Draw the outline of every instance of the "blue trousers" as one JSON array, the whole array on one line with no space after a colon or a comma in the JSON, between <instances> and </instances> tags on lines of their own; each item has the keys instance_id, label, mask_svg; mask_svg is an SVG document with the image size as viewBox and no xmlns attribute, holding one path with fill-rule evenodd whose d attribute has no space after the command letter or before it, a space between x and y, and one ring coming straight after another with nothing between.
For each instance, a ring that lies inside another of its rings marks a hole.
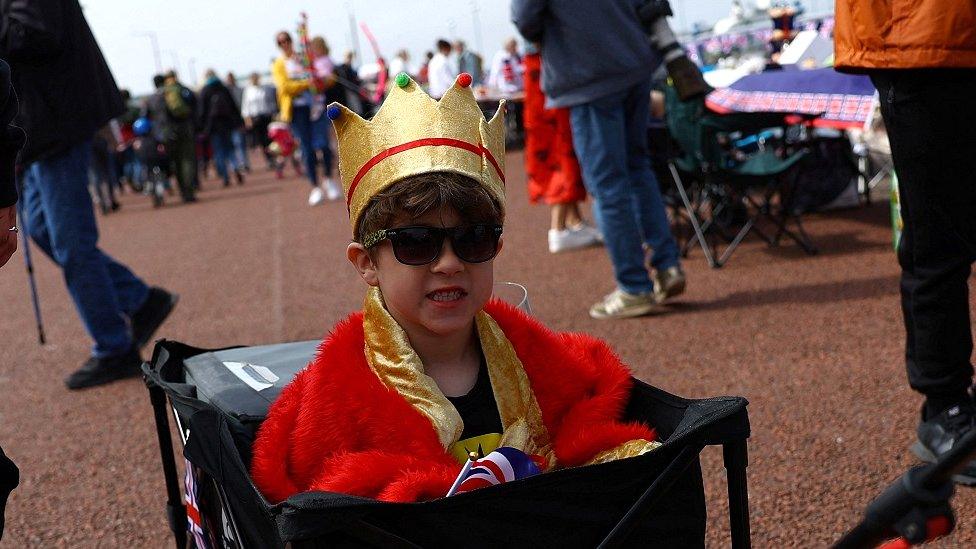
<instances>
[{"instance_id":1,"label":"blue trousers","mask_svg":"<svg viewBox=\"0 0 976 549\"><path fill-rule=\"evenodd\" d=\"M250 164L248 155L246 135L243 128L239 128L232 132L231 136L239 167L240 165L247 169L250 169Z\"/></svg>"},{"instance_id":2,"label":"blue trousers","mask_svg":"<svg viewBox=\"0 0 976 549\"><path fill-rule=\"evenodd\" d=\"M239 171L242 167L234 149L231 132L224 132L216 131L211 136L211 143L213 151L214 161L219 176L225 181L229 181L229 173L226 165L230 163L231 169Z\"/></svg>"},{"instance_id":3,"label":"blue trousers","mask_svg":"<svg viewBox=\"0 0 976 549\"><path fill-rule=\"evenodd\" d=\"M574 148L580 163L585 186L594 199L594 215L603 234L618 286L629 293L646 293L653 288L645 262L644 243L652 250L652 266L660 271L679 264L679 250L671 232L658 183L651 169L646 133L650 114L649 107L650 81L570 109Z\"/></svg>"},{"instance_id":4,"label":"blue trousers","mask_svg":"<svg viewBox=\"0 0 976 549\"><path fill-rule=\"evenodd\" d=\"M327 177L332 177L332 152L329 141L329 126L330 122L327 116L323 115L314 122L311 118L311 108L307 106L298 106L292 108L292 118L291 127L294 134L299 140L305 167L306 175L313 186L317 186L318 150L322 153L323 174Z\"/></svg>"},{"instance_id":5,"label":"blue trousers","mask_svg":"<svg viewBox=\"0 0 976 549\"><path fill-rule=\"evenodd\" d=\"M44 253L60 266L70 295L85 327L94 342L92 354L99 357L124 353L132 344L128 317L143 304L148 296L148 287L127 268L100 250L97 245L98 232L87 180L91 153L91 141L85 141L55 156L35 162L26 168L22 201L22 219L31 238Z\"/></svg>"}]
</instances>

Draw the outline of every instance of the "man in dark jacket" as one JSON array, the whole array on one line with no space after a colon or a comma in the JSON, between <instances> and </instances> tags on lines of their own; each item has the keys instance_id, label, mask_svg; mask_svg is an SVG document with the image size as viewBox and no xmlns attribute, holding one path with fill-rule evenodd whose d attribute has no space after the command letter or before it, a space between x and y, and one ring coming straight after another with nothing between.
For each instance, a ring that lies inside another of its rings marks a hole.
<instances>
[{"instance_id":1,"label":"man in dark jacket","mask_svg":"<svg viewBox=\"0 0 976 549\"><path fill-rule=\"evenodd\" d=\"M656 312L659 302L684 292L685 278L679 263L679 251L669 225L658 183L651 169L646 140L650 111L651 75L663 60L659 52L652 46L637 13L648 0L560 0L513 0L511 6L513 23L527 40L539 43L542 60L542 84L549 108L570 108L573 142L588 190L595 200L594 214L603 233L618 287L589 310L593 318L623 318ZM653 277L645 265L645 247L652 249Z\"/></svg>"},{"instance_id":2,"label":"man in dark jacket","mask_svg":"<svg viewBox=\"0 0 976 549\"><path fill-rule=\"evenodd\" d=\"M68 289L85 326L94 341L92 356L64 381L69 388L78 389L139 375L141 361L139 348L147 342L172 309L177 297L162 289L150 288L127 268L97 248L98 235L87 178L94 133L124 110L119 92L77 0L0 0L0 56L10 62L13 84L22 104L16 123L27 131L28 140L19 162L24 166L23 224L35 243L62 268Z\"/></svg>"},{"instance_id":3,"label":"man in dark jacket","mask_svg":"<svg viewBox=\"0 0 976 549\"><path fill-rule=\"evenodd\" d=\"M196 146L196 120L198 109L195 93L179 82L175 72L171 71L164 75L156 75L153 80L156 91L149 99L147 106L153 125L154 137L165 145L171 164L171 170L175 174L183 202L196 202L195 191L199 188Z\"/></svg>"},{"instance_id":4,"label":"man in dark jacket","mask_svg":"<svg viewBox=\"0 0 976 549\"><path fill-rule=\"evenodd\" d=\"M234 150L232 134L243 127L244 123L230 90L222 83L213 70L208 70L205 76L206 82L200 93L201 114L200 118L203 132L211 141L217 170L226 187L231 183L227 167L228 163L234 171L238 184L243 184L244 180L242 172L243 167Z\"/></svg>"}]
</instances>

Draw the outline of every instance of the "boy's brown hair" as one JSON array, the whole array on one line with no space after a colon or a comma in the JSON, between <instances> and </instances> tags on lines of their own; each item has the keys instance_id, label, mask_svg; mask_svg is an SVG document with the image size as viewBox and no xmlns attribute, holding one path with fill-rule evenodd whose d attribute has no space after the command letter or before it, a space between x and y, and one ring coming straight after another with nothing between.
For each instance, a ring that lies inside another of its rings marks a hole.
<instances>
[{"instance_id":1,"label":"boy's brown hair","mask_svg":"<svg viewBox=\"0 0 976 549\"><path fill-rule=\"evenodd\" d=\"M354 238L356 242L362 242L365 236L378 230L390 228L393 223L408 221L448 207L453 209L464 223L504 223L504 208L487 188L475 179L452 172L431 172L404 178L375 195L368 203L358 223Z\"/></svg>"}]
</instances>

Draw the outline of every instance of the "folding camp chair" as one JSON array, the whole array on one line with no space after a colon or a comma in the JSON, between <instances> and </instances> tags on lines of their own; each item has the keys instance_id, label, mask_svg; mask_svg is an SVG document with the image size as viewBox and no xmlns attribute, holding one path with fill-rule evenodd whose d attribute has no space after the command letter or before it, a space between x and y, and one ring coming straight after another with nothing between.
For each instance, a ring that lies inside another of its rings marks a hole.
<instances>
[{"instance_id":1,"label":"folding camp chair","mask_svg":"<svg viewBox=\"0 0 976 549\"><path fill-rule=\"evenodd\" d=\"M792 192L795 188L795 166L806 154L806 149L801 147L784 156L777 153L778 147L766 146L763 139L755 138L757 150L741 159L732 154L732 147L721 142L739 134L740 139L760 135L764 129L783 126L786 113L741 113L721 115L707 112L702 98L681 102L672 86L666 86L665 91L667 129L680 149L672 154L669 168L684 209L681 215L691 222L695 234L684 245L682 252L686 255L696 242L700 245L710 266L721 268L747 235L753 232L771 246L777 246L784 236L789 237L809 254L818 252L804 230L799 213L791 207ZM718 258L710 235L719 236L728 243ZM762 219L776 227L773 234L767 233L759 223ZM740 228L734 231L738 214L745 217Z\"/></svg>"},{"instance_id":2,"label":"folding camp chair","mask_svg":"<svg viewBox=\"0 0 976 549\"><path fill-rule=\"evenodd\" d=\"M424 503L389 503L336 493L302 492L274 506L265 500L248 477L252 439L272 400L313 355L317 341L213 350L206 350L163 339L156 345L151 361L143 366L154 410L167 493L167 512L177 547L186 547L188 523L194 527L193 535L216 547L404 547L409 548L471 545L521 547L628 547L638 543L664 547L703 547L705 535L705 499L698 453L707 445L722 445L727 473L732 548L750 547L749 515L746 476L749 424L745 398L727 397L693 400L679 398L636 380L625 417L650 422L664 444L651 453L603 464L565 469ZM170 412L176 422L193 487L184 497L178 480L169 423Z\"/></svg>"}]
</instances>

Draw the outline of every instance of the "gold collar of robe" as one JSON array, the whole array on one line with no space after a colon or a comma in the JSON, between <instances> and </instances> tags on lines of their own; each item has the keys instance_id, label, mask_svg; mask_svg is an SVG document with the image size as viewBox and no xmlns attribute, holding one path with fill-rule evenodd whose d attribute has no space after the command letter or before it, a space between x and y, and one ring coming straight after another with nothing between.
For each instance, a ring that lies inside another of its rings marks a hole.
<instances>
[{"instance_id":1,"label":"gold collar of robe","mask_svg":"<svg viewBox=\"0 0 976 549\"><path fill-rule=\"evenodd\" d=\"M373 287L368 290L364 304L365 356L370 367L385 385L400 394L411 406L430 419L442 446L447 450L460 439L464 427L462 418L431 377L426 375L422 361L410 344L407 334L386 309L380 289ZM500 446L514 447L528 453L542 456L551 468L556 465L549 434L542 420L542 414L524 369L512 345L494 319L483 310L476 315L476 326L503 428Z\"/></svg>"}]
</instances>

